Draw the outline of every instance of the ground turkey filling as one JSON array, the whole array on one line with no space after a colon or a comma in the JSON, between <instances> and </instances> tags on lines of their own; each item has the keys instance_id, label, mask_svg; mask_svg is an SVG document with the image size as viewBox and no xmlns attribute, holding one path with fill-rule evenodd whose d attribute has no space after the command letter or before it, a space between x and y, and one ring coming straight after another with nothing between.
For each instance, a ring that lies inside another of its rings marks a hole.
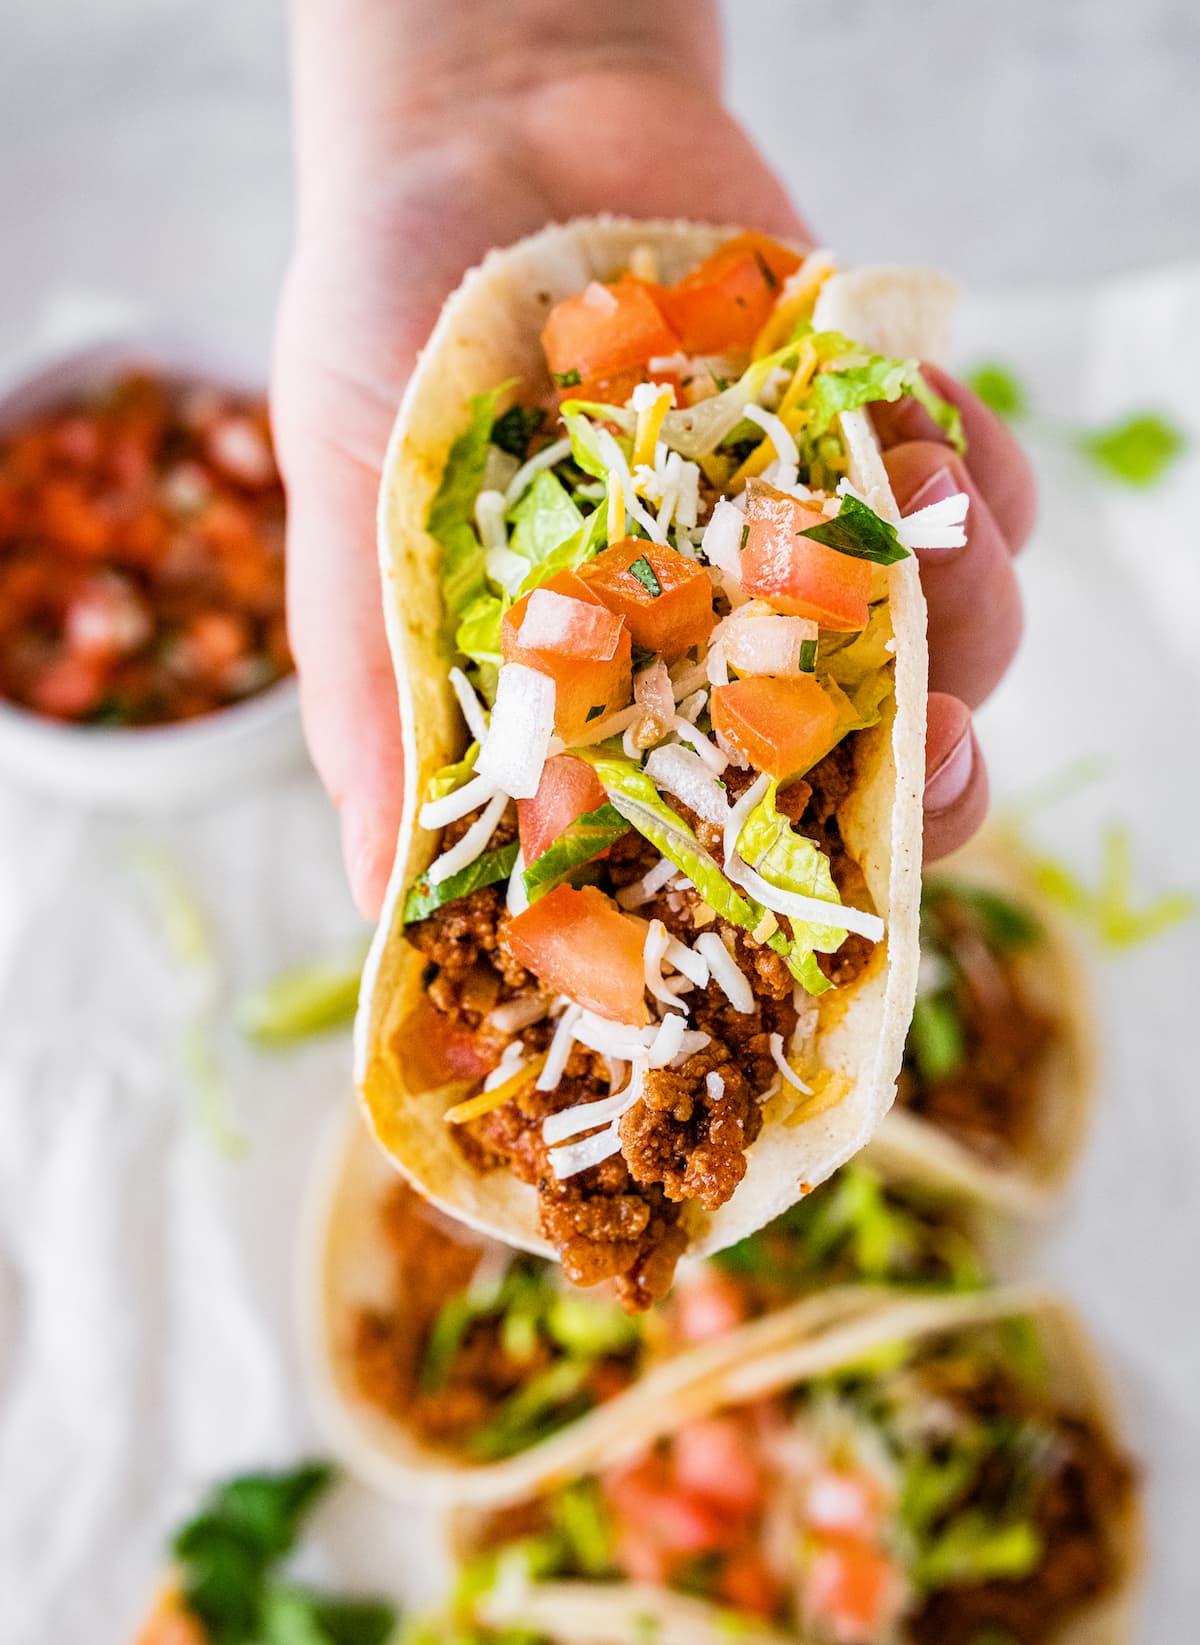
<instances>
[{"instance_id":1,"label":"ground turkey filling","mask_svg":"<svg viewBox=\"0 0 1200 1645\"><path fill-rule=\"evenodd\" d=\"M760 1099L777 1075L768 1038L778 1032L787 1046L796 1027L793 980L781 958L726 922L709 918L707 928L718 930L753 986L755 1010L738 1013L715 982L688 995L691 1025L711 1035L711 1042L678 1068L648 1071L641 1098L620 1121L622 1153L563 1181L556 1180L541 1133L545 1116L610 1093L607 1060L576 1043L558 1087L545 1093L532 1088L454 1133L469 1162L480 1172L505 1167L538 1190L541 1232L555 1246L568 1279L582 1286L613 1278L618 1299L630 1310L643 1309L665 1294L688 1240L678 1221L682 1202L693 1198L711 1212L728 1201L746 1171L746 1151L762 1127ZM533 977L506 954L504 888L488 886L444 907L409 930L409 938L429 962L427 999L457 1029L475 1030L480 1050L496 1061L505 1041L482 1021L497 1004L537 985ZM861 908L872 906L860 870L842 846L836 810L853 785L856 737L851 735L806 776L780 792L780 808L827 852L842 899ZM655 850L633 830L615 845L602 865L604 890L615 890L640 878L659 860ZM696 915L707 917L694 890L668 890L636 911L644 919L659 918L673 935L690 942L697 933ZM874 945L852 934L835 955L819 956L823 969L840 987L852 982L866 963ZM531 1054L546 1050L554 1026L546 1020L521 1031L520 1037ZM680 808L707 848L720 859L720 833ZM490 843L494 848L516 837L515 805L509 807ZM731 799L753 779L753 772L728 772ZM725 1084L716 1102L709 1097L705 1077L715 1070ZM449 845L472 821L468 818L446 830L442 842Z\"/></svg>"},{"instance_id":2,"label":"ground turkey filling","mask_svg":"<svg viewBox=\"0 0 1200 1645\"><path fill-rule=\"evenodd\" d=\"M970 964L954 972L953 1006L962 1028L965 1052L960 1063L950 1072L933 1080L923 1076L909 1043L897 1089L897 1100L986 1159L1002 1164L1021 1154L1035 1122L1039 1091L1038 1072L1061 1035L1061 1026L1028 996L1016 958L986 948L970 916L948 899L939 904L939 919L949 943L969 953Z\"/></svg>"}]
</instances>

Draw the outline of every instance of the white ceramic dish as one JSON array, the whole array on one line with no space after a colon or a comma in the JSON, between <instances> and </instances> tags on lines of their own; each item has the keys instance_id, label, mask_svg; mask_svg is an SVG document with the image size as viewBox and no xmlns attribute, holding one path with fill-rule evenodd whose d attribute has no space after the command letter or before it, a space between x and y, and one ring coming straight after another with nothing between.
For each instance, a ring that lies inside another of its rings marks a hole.
<instances>
[{"instance_id":1,"label":"white ceramic dish","mask_svg":"<svg viewBox=\"0 0 1200 1645\"><path fill-rule=\"evenodd\" d=\"M303 746L296 680L291 675L244 701L191 721L154 728L86 727L57 722L0 700L0 779L80 804L115 810L171 809L278 771L299 759ZM76 393L94 391L120 373L139 366L168 379L214 383L217 387L261 393L255 374L180 342L149 337L99 344L40 365L0 391L0 433Z\"/></svg>"}]
</instances>

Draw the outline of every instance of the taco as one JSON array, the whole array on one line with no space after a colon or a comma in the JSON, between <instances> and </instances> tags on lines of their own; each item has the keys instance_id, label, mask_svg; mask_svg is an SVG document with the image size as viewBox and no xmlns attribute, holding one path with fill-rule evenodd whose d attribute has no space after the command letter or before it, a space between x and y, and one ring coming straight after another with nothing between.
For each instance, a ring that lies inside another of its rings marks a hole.
<instances>
[{"instance_id":1,"label":"taco","mask_svg":"<svg viewBox=\"0 0 1200 1645\"><path fill-rule=\"evenodd\" d=\"M923 603L912 548L961 538L964 498L900 521L864 407L911 392L954 430L954 413L927 389L914 358L942 333L947 284L930 275L833 272L828 258L705 226L601 220L556 227L486 259L449 301L409 386L386 463L379 510L384 600L400 690L408 790L393 879L367 970L357 1032L357 1078L374 1131L414 1185L451 1215L506 1242L558 1258L573 1284L613 1279L624 1307L642 1309L667 1291L680 1254L720 1250L773 1218L862 1147L891 1103L915 990L926 664Z\"/></svg>"},{"instance_id":2,"label":"taco","mask_svg":"<svg viewBox=\"0 0 1200 1645\"><path fill-rule=\"evenodd\" d=\"M1008 1213L1037 1214L1051 1208L1082 1147L1095 1079L1095 1037L1083 964L1054 911L1037 892L1018 847L994 828L925 876L921 910L921 959L916 1002L894 1106L871 1146L872 1159L886 1172L963 1191Z\"/></svg>"},{"instance_id":3,"label":"taco","mask_svg":"<svg viewBox=\"0 0 1200 1645\"><path fill-rule=\"evenodd\" d=\"M813 1645L881 1645L903 1639L919 1645L1020 1645L1126 1639L1139 1546L1138 1496L1134 1471L1115 1432L1089 1347L1067 1309L1033 1292L1015 1289L969 1297L895 1300L715 1378L708 1412L681 1418L651 1448L519 1505L456 1517L455 1542L466 1560L457 1606L469 1624L577 1645L638 1645L641 1640L803 1639Z\"/></svg>"},{"instance_id":4,"label":"taco","mask_svg":"<svg viewBox=\"0 0 1200 1645\"><path fill-rule=\"evenodd\" d=\"M328 1439L353 1469L392 1498L460 1503L508 1500L637 1444L721 1365L826 1325L873 1300L866 1287L904 1286L944 1292L974 1289L986 1283L994 1249L990 1233L962 1202L912 1186L889 1186L874 1169L852 1162L765 1228L705 1260L684 1265L672 1294L646 1312L630 1315L602 1288L587 1294L566 1285L559 1265L480 1236L432 1207L399 1175L356 1116L310 1217L313 1239L302 1280L311 1387Z\"/></svg>"}]
</instances>

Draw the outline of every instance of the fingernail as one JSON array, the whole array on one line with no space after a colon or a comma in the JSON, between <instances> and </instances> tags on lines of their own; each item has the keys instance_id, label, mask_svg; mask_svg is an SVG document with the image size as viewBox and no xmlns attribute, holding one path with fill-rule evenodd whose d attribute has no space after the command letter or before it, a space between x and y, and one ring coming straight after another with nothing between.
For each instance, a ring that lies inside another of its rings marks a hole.
<instances>
[{"instance_id":1,"label":"fingernail","mask_svg":"<svg viewBox=\"0 0 1200 1645\"><path fill-rule=\"evenodd\" d=\"M929 813L938 813L948 809L961 797L970 783L975 761L974 738L969 723L958 739L927 779L924 792L924 810Z\"/></svg>"}]
</instances>

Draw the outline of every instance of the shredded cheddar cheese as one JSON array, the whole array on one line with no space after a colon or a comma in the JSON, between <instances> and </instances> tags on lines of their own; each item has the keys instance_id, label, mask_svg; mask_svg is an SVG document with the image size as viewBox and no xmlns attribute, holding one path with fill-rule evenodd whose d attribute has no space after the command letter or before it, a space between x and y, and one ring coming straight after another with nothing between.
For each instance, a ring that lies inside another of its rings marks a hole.
<instances>
[{"instance_id":1,"label":"shredded cheddar cheese","mask_svg":"<svg viewBox=\"0 0 1200 1645\"><path fill-rule=\"evenodd\" d=\"M444 1115L445 1123L453 1125L467 1123L485 1115L516 1096L535 1079L547 1059L544 1053L536 1056L523 1066L508 1080L491 1090L484 1091L451 1107Z\"/></svg>"}]
</instances>

